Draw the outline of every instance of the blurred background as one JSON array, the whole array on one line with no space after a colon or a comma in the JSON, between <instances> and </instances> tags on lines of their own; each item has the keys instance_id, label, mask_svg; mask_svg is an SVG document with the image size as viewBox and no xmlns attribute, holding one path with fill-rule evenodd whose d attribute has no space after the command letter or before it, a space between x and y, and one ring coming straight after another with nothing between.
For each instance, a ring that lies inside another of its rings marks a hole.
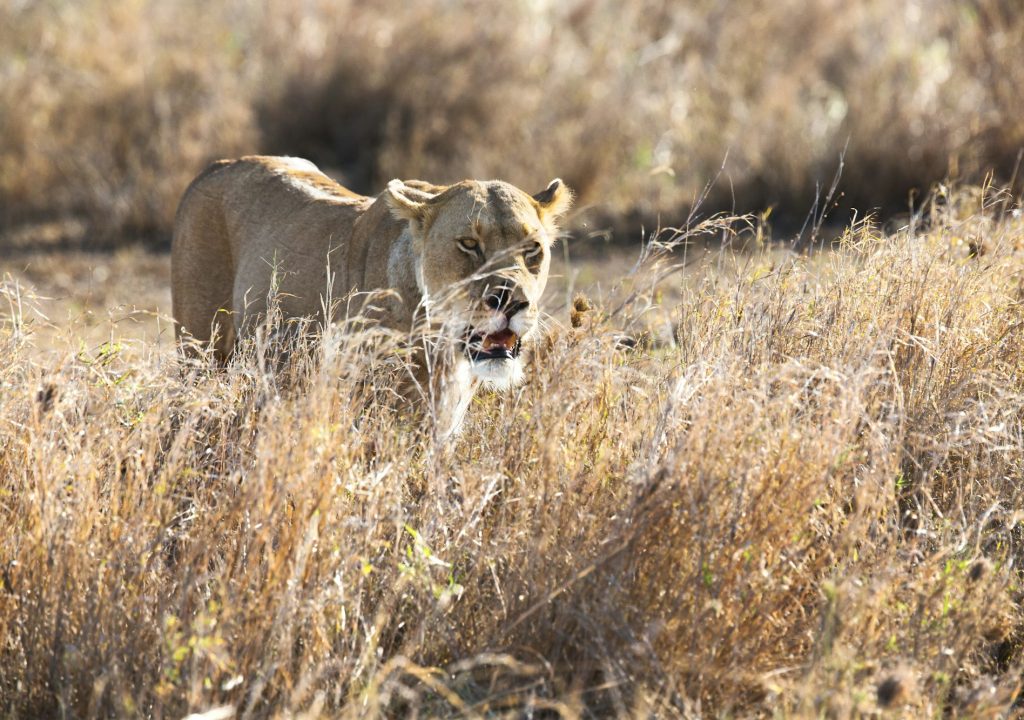
<instances>
[{"instance_id":1,"label":"blurred background","mask_svg":"<svg viewBox=\"0 0 1024 720\"><path fill-rule=\"evenodd\" d=\"M799 227L818 194L824 194L844 160L833 216L846 220L850 207L883 213L906 210L911 197L949 176L975 182L991 171L1000 182L1013 182L1024 141L1024 7L1019 0L691 0L524 0L520 2L285 0L1 0L0 25L0 251L64 244L92 247L137 243L166 248L175 205L188 181L211 159L260 152L306 156L359 192L376 193L392 176L448 182L466 177L506 179L533 192L558 175L579 192L576 229L611 229L626 243L639 240L641 225L681 223L700 197L702 214L771 210L776 228Z\"/></svg>"}]
</instances>

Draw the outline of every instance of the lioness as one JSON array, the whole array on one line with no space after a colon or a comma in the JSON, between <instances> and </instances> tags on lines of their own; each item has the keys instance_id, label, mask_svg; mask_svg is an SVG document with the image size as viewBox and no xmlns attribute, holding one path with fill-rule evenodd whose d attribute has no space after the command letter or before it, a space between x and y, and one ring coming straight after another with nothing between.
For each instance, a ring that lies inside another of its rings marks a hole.
<instances>
[{"instance_id":1,"label":"lioness","mask_svg":"<svg viewBox=\"0 0 1024 720\"><path fill-rule=\"evenodd\" d=\"M275 282L284 317L323 317L324 297L344 298L354 291L394 290L386 298L374 300L375 319L385 326L405 333L436 306L434 321L456 327L454 351L429 378L441 399L436 408L444 435L456 429L480 381L501 389L517 383L522 375L520 348L536 332L540 297L546 285L557 220L570 206L572 194L558 178L533 197L506 182L468 180L444 187L421 182L393 180L377 197L365 197L345 189L305 159L251 156L213 163L189 185L177 210L172 247L172 301L178 336L210 343L221 360L229 357L235 342L267 309L267 298ZM462 303L435 303L455 290Z\"/></svg>"}]
</instances>

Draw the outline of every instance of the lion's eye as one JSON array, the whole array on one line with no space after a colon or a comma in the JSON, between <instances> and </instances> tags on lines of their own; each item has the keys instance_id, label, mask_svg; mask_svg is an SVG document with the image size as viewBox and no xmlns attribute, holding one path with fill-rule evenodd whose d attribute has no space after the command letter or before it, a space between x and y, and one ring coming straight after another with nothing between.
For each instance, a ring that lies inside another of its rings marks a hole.
<instances>
[{"instance_id":1,"label":"lion's eye","mask_svg":"<svg viewBox=\"0 0 1024 720\"><path fill-rule=\"evenodd\" d=\"M461 249L471 253L476 253L479 251L480 247L479 241L475 238L471 237L461 237L456 239Z\"/></svg>"}]
</instances>

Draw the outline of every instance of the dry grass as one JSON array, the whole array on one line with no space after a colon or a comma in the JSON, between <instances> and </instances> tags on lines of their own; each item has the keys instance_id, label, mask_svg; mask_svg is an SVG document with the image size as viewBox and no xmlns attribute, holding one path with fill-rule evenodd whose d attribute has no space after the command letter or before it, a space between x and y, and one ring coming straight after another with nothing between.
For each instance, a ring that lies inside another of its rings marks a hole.
<instances>
[{"instance_id":1,"label":"dry grass","mask_svg":"<svg viewBox=\"0 0 1024 720\"><path fill-rule=\"evenodd\" d=\"M48 0L0 5L0 224L70 215L86 220L92 232L167 232L176 201L187 182L210 159L260 150L305 155L335 170L359 190L376 192L389 177L424 177L435 181L497 176L537 190L559 175L580 192L584 203L610 213L635 212L676 222L729 158L704 207L759 211L771 204L802 219L819 185L827 186L846 147L843 201L863 210L880 204L905 209L908 192L952 175L972 176L994 169L1009 181L1024 140L1024 13L1016 0L945 0L930 2L804 0L664 3L647 0L580 0L501 4L440 0L361 3L324 0L125 2Z\"/></svg>"},{"instance_id":2,"label":"dry grass","mask_svg":"<svg viewBox=\"0 0 1024 720\"><path fill-rule=\"evenodd\" d=\"M152 342L112 342L39 354L30 299L7 282L0 352L0 703L5 716L178 716L225 706L240 717L580 715L853 717L887 708L911 716L976 716L1012 707L1021 678L1020 508L1024 506L1024 366L1022 362L1024 221L1001 213L1004 198L976 191L946 199L890 237L865 224L845 236L840 249L810 258L764 251L707 253L688 271L655 278L679 255L656 256L587 308L558 309L526 385L506 396L481 396L453 455L431 447L427 429L381 400L386 341L334 336L319 350L320 363L300 363L287 387L266 372L256 347L221 374L182 365ZM621 339L647 328L650 339L629 349Z\"/></svg>"}]
</instances>

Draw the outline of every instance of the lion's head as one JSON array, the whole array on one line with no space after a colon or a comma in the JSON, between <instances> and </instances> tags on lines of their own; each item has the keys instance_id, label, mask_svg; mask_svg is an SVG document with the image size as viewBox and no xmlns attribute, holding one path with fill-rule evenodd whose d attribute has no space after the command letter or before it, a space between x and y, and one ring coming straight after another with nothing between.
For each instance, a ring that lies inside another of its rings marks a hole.
<instances>
[{"instance_id":1,"label":"lion's head","mask_svg":"<svg viewBox=\"0 0 1024 720\"><path fill-rule=\"evenodd\" d=\"M571 206L572 194L558 178L534 196L502 181L464 181L448 187L436 187L413 181L391 181L385 195L394 215L408 222L412 238L418 284L425 302L443 315L442 322L459 337L459 349L468 359L474 376L500 389L517 383L522 375L521 347L537 333L540 300L548 279L551 248L557 236L557 219Z\"/></svg>"}]
</instances>

